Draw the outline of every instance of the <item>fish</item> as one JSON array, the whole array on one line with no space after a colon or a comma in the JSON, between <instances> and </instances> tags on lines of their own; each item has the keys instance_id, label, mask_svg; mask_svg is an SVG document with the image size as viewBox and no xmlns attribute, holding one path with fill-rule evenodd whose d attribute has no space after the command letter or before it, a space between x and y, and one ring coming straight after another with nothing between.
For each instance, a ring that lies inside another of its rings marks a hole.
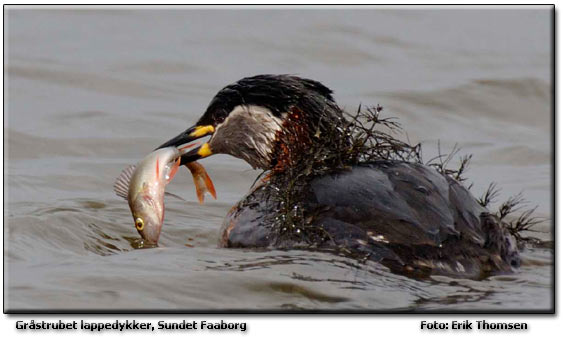
<instances>
[{"instance_id":1,"label":"fish","mask_svg":"<svg viewBox=\"0 0 563 337\"><path fill-rule=\"evenodd\" d=\"M180 165L182 152L185 148L179 150L175 147L168 147L153 151L135 165L130 165L123 170L114 183L114 190L117 195L127 200L135 223L135 227L147 246L156 245L159 239L164 219L165 208L164 203L165 188L172 180L178 171ZM212 182L204 168L201 164L193 162L186 165L192 174L198 198L201 204L206 191L216 199L216 193Z\"/></svg>"},{"instance_id":2,"label":"fish","mask_svg":"<svg viewBox=\"0 0 563 337\"><path fill-rule=\"evenodd\" d=\"M114 184L114 190L117 195L127 200L133 217L136 229L147 244L157 244L160 234L164 218L164 195L166 185L171 181L178 170L180 162L180 151L174 147L168 147L152 152L135 165L131 165L124 169Z\"/></svg>"}]
</instances>

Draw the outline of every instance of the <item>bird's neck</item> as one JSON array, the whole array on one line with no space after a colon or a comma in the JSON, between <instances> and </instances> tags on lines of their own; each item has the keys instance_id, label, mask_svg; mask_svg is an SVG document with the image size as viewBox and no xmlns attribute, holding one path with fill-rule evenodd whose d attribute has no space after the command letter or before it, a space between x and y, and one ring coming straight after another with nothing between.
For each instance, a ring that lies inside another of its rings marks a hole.
<instances>
[{"instance_id":1,"label":"bird's neck","mask_svg":"<svg viewBox=\"0 0 563 337\"><path fill-rule=\"evenodd\" d=\"M275 146L276 150L273 161L273 166L272 170L273 174L285 171L286 169L295 165L301 160L303 155L312 142L311 135L309 129L309 122L301 109L297 107L293 107L288 114L283 122L282 129L278 132Z\"/></svg>"},{"instance_id":2,"label":"bird's neck","mask_svg":"<svg viewBox=\"0 0 563 337\"><path fill-rule=\"evenodd\" d=\"M336 152L336 144L340 142L345 135L340 132L344 129L339 127L340 116L336 116L336 112L329 111L324 115L306 113L300 108L295 106L291 108L284 121L283 126L277 135L275 147L276 151L273 157L272 166L271 170L273 174L284 172L290 168L300 167L307 162L315 162L319 163L323 159L315 157L321 149L330 151L333 147Z\"/></svg>"}]
</instances>

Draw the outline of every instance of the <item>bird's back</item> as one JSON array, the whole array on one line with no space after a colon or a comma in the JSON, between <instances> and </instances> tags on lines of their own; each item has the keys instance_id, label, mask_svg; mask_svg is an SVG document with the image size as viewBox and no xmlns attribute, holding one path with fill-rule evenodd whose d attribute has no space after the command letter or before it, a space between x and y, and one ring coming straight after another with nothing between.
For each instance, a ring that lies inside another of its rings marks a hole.
<instances>
[{"instance_id":1,"label":"bird's back","mask_svg":"<svg viewBox=\"0 0 563 337\"><path fill-rule=\"evenodd\" d=\"M441 174L434 169L420 164L382 160L356 166L341 172L315 178L302 190L300 207L304 208L305 224L309 231L298 228L300 236L292 232L295 228L282 228L274 218L279 208L279 201L268 184L256 188L229 212L224 225L221 245L229 247L294 247L310 245L321 248L332 248L362 255L379 262L398 272L416 275L441 274L456 276L478 278L493 272L511 271L511 267L519 264L518 252L514 240L502 227L499 221L477 202L467 189L455 180Z\"/></svg>"}]
</instances>

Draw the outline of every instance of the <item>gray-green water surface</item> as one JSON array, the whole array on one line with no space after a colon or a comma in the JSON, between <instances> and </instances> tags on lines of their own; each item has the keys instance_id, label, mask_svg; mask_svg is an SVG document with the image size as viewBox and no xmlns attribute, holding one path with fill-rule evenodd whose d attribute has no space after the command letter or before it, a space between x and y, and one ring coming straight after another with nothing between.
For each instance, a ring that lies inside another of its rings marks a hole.
<instances>
[{"instance_id":1,"label":"gray-green water surface","mask_svg":"<svg viewBox=\"0 0 563 337\"><path fill-rule=\"evenodd\" d=\"M112 185L122 168L139 160L154 148L196 122L217 90L243 77L263 73L289 73L316 79L333 89L339 105L352 110L360 104L382 104L385 114L398 116L412 143L422 142L425 159L435 156L438 139L443 152L458 144L463 154L474 153L467 176L476 195L483 193L491 181L498 182L504 198L521 191L545 220L537 228L542 239L551 240L551 112L551 13L548 7L534 10L400 10L378 9L339 10L319 9L293 10L239 9L68 9L51 10L9 8L5 11L4 201L5 309L31 309L256 309L485 310L550 309L552 301L552 249L530 248L523 251L524 264L516 273L475 281L436 277L429 280L416 280L393 274L375 263L363 263L326 253L305 251L261 251L216 248L220 227L225 214L248 190L259 172L237 159L218 155L202 161L215 183L219 200L208 199L199 206L189 171L183 169L167 190L188 200L167 199L165 223L159 248L135 249L136 234L127 203L113 194Z\"/></svg>"}]
</instances>

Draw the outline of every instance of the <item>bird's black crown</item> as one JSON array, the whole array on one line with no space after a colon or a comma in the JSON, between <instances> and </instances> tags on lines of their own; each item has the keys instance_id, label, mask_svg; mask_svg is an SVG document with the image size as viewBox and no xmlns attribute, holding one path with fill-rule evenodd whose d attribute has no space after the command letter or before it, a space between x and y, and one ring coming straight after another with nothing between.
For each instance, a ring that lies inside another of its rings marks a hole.
<instances>
[{"instance_id":1,"label":"bird's black crown","mask_svg":"<svg viewBox=\"0 0 563 337\"><path fill-rule=\"evenodd\" d=\"M277 118L288 112L295 106L300 107L309 114L324 110L328 107L335 109L336 104L332 96L332 90L317 81L289 75L277 75L265 74L245 78L225 87L217 93L210 103L204 114L196 124L201 125L217 125L223 121L235 107L242 105L254 105L268 108Z\"/></svg>"}]
</instances>

